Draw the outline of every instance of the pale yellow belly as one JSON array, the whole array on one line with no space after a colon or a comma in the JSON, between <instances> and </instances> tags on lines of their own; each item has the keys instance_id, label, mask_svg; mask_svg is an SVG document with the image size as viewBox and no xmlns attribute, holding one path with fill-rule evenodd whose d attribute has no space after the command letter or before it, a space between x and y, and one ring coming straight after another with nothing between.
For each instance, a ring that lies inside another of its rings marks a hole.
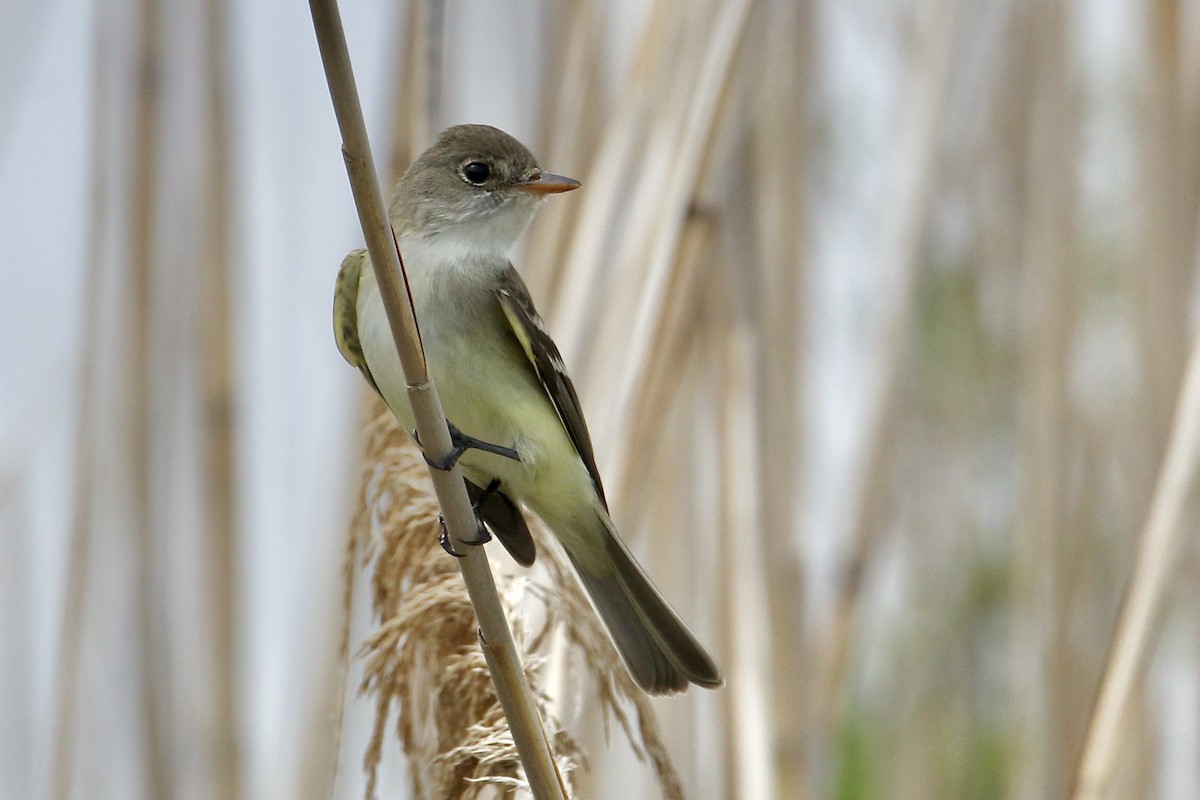
<instances>
[{"instance_id":1,"label":"pale yellow belly","mask_svg":"<svg viewBox=\"0 0 1200 800\"><path fill-rule=\"evenodd\" d=\"M453 326L437 323L439 309L424 309L422 331L428 365L447 418L463 433L491 443L517 449L521 461L471 449L459 460L466 477L482 487L497 478L508 495L527 504L563 538L575 538L594 526L599 502L591 480L553 406L514 337L486 328L486 324L506 324L498 314L479 325ZM373 278L364 276L358 298L360 342L371 372L385 400L405 429L412 433L415 427L402 372Z\"/></svg>"}]
</instances>

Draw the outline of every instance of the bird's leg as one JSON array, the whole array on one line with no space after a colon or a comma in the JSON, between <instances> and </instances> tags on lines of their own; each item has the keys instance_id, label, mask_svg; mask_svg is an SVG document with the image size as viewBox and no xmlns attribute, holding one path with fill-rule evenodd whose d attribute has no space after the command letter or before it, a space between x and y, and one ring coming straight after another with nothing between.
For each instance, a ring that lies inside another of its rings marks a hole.
<instances>
[{"instance_id":1,"label":"bird's leg","mask_svg":"<svg viewBox=\"0 0 1200 800\"><path fill-rule=\"evenodd\" d=\"M427 454L423 454L426 461L431 467L444 471L448 471L452 469L459 459L467 450L474 449L494 454L517 461L522 461L518 452L515 448L506 447L481 440L462 433L452 423L447 420L447 424L450 432L453 448L449 454L443 458L438 460L431 459ZM419 438L414 431L414 438L419 446L421 445Z\"/></svg>"}]
</instances>

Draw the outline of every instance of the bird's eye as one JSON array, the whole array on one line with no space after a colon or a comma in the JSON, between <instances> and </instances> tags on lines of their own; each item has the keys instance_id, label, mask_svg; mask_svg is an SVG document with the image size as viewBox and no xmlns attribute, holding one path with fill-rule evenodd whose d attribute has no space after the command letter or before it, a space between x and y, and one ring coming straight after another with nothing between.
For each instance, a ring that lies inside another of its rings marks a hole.
<instances>
[{"instance_id":1,"label":"bird's eye","mask_svg":"<svg viewBox=\"0 0 1200 800\"><path fill-rule=\"evenodd\" d=\"M462 176L465 180L474 185L482 185L491 177L491 168L485 163L477 161L473 161L464 165L461 169Z\"/></svg>"}]
</instances>

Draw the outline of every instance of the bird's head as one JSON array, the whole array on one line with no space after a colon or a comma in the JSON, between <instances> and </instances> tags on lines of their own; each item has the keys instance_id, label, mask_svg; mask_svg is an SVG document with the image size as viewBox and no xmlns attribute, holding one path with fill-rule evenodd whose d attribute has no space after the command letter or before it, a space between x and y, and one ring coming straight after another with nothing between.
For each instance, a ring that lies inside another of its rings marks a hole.
<instances>
[{"instance_id":1,"label":"bird's head","mask_svg":"<svg viewBox=\"0 0 1200 800\"><path fill-rule=\"evenodd\" d=\"M539 202L548 195L573 190L581 185L573 179L543 171L530 151L515 138L494 127L483 125L460 125L447 129L410 167L397 185L391 208L391 216L399 232L425 237L436 236L473 249L507 251L532 219Z\"/></svg>"}]
</instances>

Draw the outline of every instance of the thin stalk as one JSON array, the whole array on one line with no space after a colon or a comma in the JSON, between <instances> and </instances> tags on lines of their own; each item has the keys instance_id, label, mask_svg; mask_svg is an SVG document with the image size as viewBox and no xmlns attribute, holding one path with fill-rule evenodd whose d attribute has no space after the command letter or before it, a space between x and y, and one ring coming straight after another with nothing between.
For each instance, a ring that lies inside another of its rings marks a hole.
<instances>
[{"instance_id":1,"label":"thin stalk","mask_svg":"<svg viewBox=\"0 0 1200 800\"><path fill-rule=\"evenodd\" d=\"M401 52L400 76L396 86L398 90L392 110L392 141L390 170L393 182L399 178L407 164L411 163L432 140L440 125L441 118L443 39L445 4L439 0L415 0L409 4L404 27L404 46Z\"/></svg>"},{"instance_id":2,"label":"thin stalk","mask_svg":"<svg viewBox=\"0 0 1200 800\"><path fill-rule=\"evenodd\" d=\"M215 737L213 753L217 795L224 800L241 798L242 751L238 731L236 640L237 598L236 563L236 472L234 440L236 420L233 355L230 212L230 168L227 84L224 67L227 56L224 0L207 0L204 19L206 88L208 165L206 186L208 211L207 242L208 268L201 272L207 284L200 362L203 397L204 444L203 469L208 530L204 538L209 550L208 606L214 623L210 667L214 676L212 705L215 717Z\"/></svg>"},{"instance_id":3,"label":"thin stalk","mask_svg":"<svg viewBox=\"0 0 1200 800\"><path fill-rule=\"evenodd\" d=\"M638 449L622 447L606 473L607 483L615 488L613 497L620 497L630 513L645 506L645 493L658 490L652 480L657 452L666 446L656 432L668 415L672 397L679 392L686 373L690 351L695 347L695 316L702 311L710 273L704 270L713 249L718 245L716 213L697 206L689 215L681 232L674 264L670 270L667 294L673 300L663 306L652 334L656 344L648 353L640 395L632 405L631 415L627 420L629 441L639 442Z\"/></svg>"},{"instance_id":4,"label":"thin stalk","mask_svg":"<svg viewBox=\"0 0 1200 800\"><path fill-rule=\"evenodd\" d=\"M424 143L432 139L436 119L441 119L441 102L442 48L440 43L445 11L444 3L439 2L431 8L428 0L409 4L401 33L395 38L404 40L397 63L396 95L393 100L388 184L393 185L398 181L407 165L417 158ZM360 537L352 534L348 537L342 566L341 631L331 676L338 688L328 707L327 717L333 730L331 739L315 731L306 744L306 752L323 756L327 747L332 747L332 756L318 765L311 757L304 760L305 776L301 782L303 792L325 792L314 797L333 796L340 767L345 721L346 684L350 665L350 644ZM365 401L366 419L376 419L384 406L376 394L364 385L359 389Z\"/></svg>"},{"instance_id":5,"label":"thin stalk","mask_svg":"<svg viewBox=\"0 0 1200 800\"><path fill-rule=\"evenodd\" d=\"M770 704L766 698L776 696L769 680L766 653L770 647L770 628L761 617L761 597L756 588L765 585L762 554L774 551L747 545L741 533L746 521L759 519L763 468L758 448L756 386L756 344L751 327L731 320L727 309L718 353L724 371L718 416L718 451L720 459L720 509L719 548L722 577L719 585L723 595L719 627L728 670L728 688L722 693L723 743L726 766L727 796L744 799L778 797L774 754L771 747Z\"/></svg>"},{"instance_id":6,"label":"thin stalk","mask_svg":"<svg viewBox=\"0 0 1200 800\"><path fill-rule=\"evenodd\" d=\"M345 732L345 713L351 658L350 645L353 632L353 611L355 607L356 571L360 561L360 545L362 537L352 531L347 534L342 553L340 576L341 600L338 618L337 649L322 664L315 684L320 687L321 698L312 717L318 724L309 726L302 748L297 800L327 800L336 796L337 780L340 773ZM381 399L364 384L361 388L360 404L364 419L376 419L387 410Z\"/></svg>"},{"instance_id":7,"label":"thin stalk","mask_svg":"<svg viewBox=\"0 0 1200 800\"><path fill-rule=\"evenodd\" d=\"M107 151L108 72L104 67L107 51L107 29L102 20L93 19L96 34L93 54L91 134L89 144L89 163L92 171L91 208L88 220L89 267L85 269L82 308L83 319L79 346L80 374L75 394L78 399L74 455L74 492L71 533L68 547L66 584L56 680L56 704L53 765L49 797L55 800L65 800L70 796L75 763L75 723L89 568L89 546L93 531L93 509L95 465L96 366L101 345L101 279L104 275L104 240L108 208L107 177L103 166Z\"/></svg>"},{"instance_id":8,"label":"thin stalk","mask_svg":"<svg viewBox=\"0 0 1200 800\"><path fill-rule=\"evenodd\" d=\"M546 72L548 87L540 128L541 140L537 151L547 167L573 175L582 172L590 162L608 118L608 104L600 101L604 94L603 79L602 8L586 0L572 0L568 8L558 7L549 12L558 20L553 30L566 30L566 35L553 49ZM579 203L551 204L540 212L538 225L530 231L522 262L522 275L534 296L540 298L539 305L548 310L554 308L566 268L565 251L579 215Z\"/></svg>"},{"instance_id":9,"label":"thin stalk","mask_svg":"<svg viewBox=\"0 0 1200 800\"><path fill-rule=\"evenodd\" d=\"M695 196L700 179L713 160L715 134L722 116L720 112L729 105L735 63L744 38L752 2L745 0L724 5L710 28L701 69L693 79L697 88L685 107L682 133L673 149L669 176L656 190L656 204L659 214L654 225L647 227L645 237L630 238L617 259L618 264L637 262L644 278L638 294L639 301L632 320L626 318L622 325L631 325L628 350L619 356L621 361L620 380L612 383L595 381L600 409L611 409L601 416L598 427L607 433L599 440L616 443L603 465L621 464L627 456L624 451L636 445L620 433L629 419L646 382L646 368L657 343L652 334L666 312L672 269L680 264L676 254L687 217L687 205ZM621 315L609 314L604 327L612 331ZM593 341L620 341L620 335L611 338L601 335ZM598 365L599 375L615 373ZM611 384L616 390L604 391ZM599 353L616 357L617 353Z\"/></svg>"},{"instance_id":10,"label":"thin stalk","mask_svg":"<svg viewBox=\"0 0 1200 800\"><path fill-rule=\"evenodd\" d=\"M310 0L310 9L331 96L343 140L343 153L362 228L406 381L417 430L423 446L433 458L443 457L452 450L450 435L435 387L430 379L396 239L386 216L336 0ZM532 791L537 798L566 798L566 792L530 691L495 586L484 549L468 544L475 538L477 524L458 466L449 471L430 469L430 475L450 535L467 554L458 561L479 624L481 645Z\"/></svg>"},{"instance_id":11,"label":"thin stalk","mask_svg":"<svg viewBox=\"0 0 1200 800\"><path fill-rule=\"evenodd\" d=\"M1136 684L1143 676L1152 643L1152 633L1162 611L1170 579L1184 539L1191 531L1180 525L1183 508L1193 484L1200 455L1200 335L1195 336L1182 388L1177 403L1167 453L1158 477L1150 510L1141 534L1134 571L1125 596L1097 700L1091 712L1082 756L1077 769L1072 796L1075 800L1100 800L1109 796L1129 703Z\"/></svg>"},{"instance_id":12,"label":"thin stalk","mask_svg":"<svg viewBox=\"0 0 1200 800\"><path fill-rule=\"evenodd\" d=\"M746 247L757 266L757 312L751 317L758 335L757 360L758 445L760 458L759 552L772 554L764 560L773 701L769 710L776 798L803 798L808 768L804 759L805 689L808 678L804 624L805 583L800 546L804 532L798 528L805 410L801 380L806 373L805 320L806 244L808 233L807 184L796 176L810 174L816 161L810 130L808 97L812 90L815 3L810 0L779 0L764 5L760 21L760 46L752 83L745 91L753 96L754 119L748 173L752 182L754 241ZM794 164L793 170L780 170L779 164Z\"/></svg>"},{"instance_id":13,"label":"thin stalk","mask_svg":"<svg viewBox=\"0 0 1200 800\"><path fill-rule=\"evenodd\" d=\"M663 75L663 44L679 17L679 0L663 0L653 5L635 57L620 91L620 100L606 124L602 142L584 181L587 191L580 199L577 220L564 259L569 268L556 285L554 293L542 302L543 314L554 323L555 339L568 364L576 365L588 341L594 334L596 297L604 284L612 257L612 231L618 217L628 205L631 189L629 176L637 174L642 181L639 160L653 106L651 91L667 81ZM578 385L581 376L575 368L574 376Z\"/></svg>"},{"instance_id":14,"label":"thin stalk","mask_svg":"<svg viewBox=\"0 0 1200 800\"><path fill-rule=\"evenodd\" d=\"M852 635L858 621L864 580L874 559L888 506L890 471L899 436L902 366L906 363L915 284L921 244L930 210L938 141L950 80L959 0L944 0L929 10L929 29L925 32L906 110L907 120L897 145L892 199L882 232L881 259L885 266L880 334L871 374L875 375L875 389L866 402L865 420L867 451L853 506L855 516L846 561L840 573L829 631L822 646L811 700L816 708L812 714L819 739L827 740L840 724L844 683L847 676Z\"/></svg>"},{"instance_id":15,"label":"thin stalk","mask_svg":"<svg viewBox=\"0 0 1200 800\"><path fill-rule=\"evenodd\" d=\"M170 692L165 684L171 671L163 664L165 641L158 635L156 613L161 599L155 591L157 569L152 460L153 385L151 379L151 362L155 207L162 74L161 43L161 2L145 0L139 5L141 26L137 73L138 83L132 152L131 262L129 372L130 424L129 447L131 462L137 561L136 594L136 616L140 637L138 657L142 690L139 694L139 707L145 739L145 769L150 796L167 800L174 796L173 766L167 739L169 729L164 708Z\"/></svg>"},{"instance_id":16,"label":"thin stalk","mask_svg":"<svg viewBox=\"0 0 1200 800\"><path fill-rule=\"evenodd\" d=\"M1144 113L1139 116L1142 137L1139 195L1139 258L1153 268L1141 270L1134 286L1135 333L1144 390L1139 417L1145 424L1149 442L1146 479L1165 451L1172 410L1169 403L1177 395L1185 364L1187 331L1194 280L1190 252L1195 240L1194 218L1189 213L1194 206L1194 180L1189 167L1196 148L1185 127L1186 92L1183 88L1187 56L1180 48L1186 23L1179 17L1184 4L1173 0L1157 0L1144 4L1147 40L1142 57L1146 73ZM1151 490L1148 479L1141 498L1144 502Z\"/></svg>"},{"instance_id":17,"label":"thin stalk","mask_svg":"<svg viewBox=\"0 0 1200 800\"><path fill-rule=\"evenodd\" d=\"M1028 63L1026 98L1028 105L1024 154L1020 307L1022 368L1019 420L1022 472L1025 477L1019 538L1023 564L1032 571L1029 580L1039 601L1032 610L1043 623L1037 626L1041 724L1038 740L1044 793L1052 798L1066 794L1081 735L1086 697L1080 694L1082 672L1070 633L1072 611L1081 593L1079 566L1084 549L1081 526L1072 524L1069 484L1071 448L1075 441L1068 386L1074 310L1073 260L1075 209L1071 155L1076 151L1077 137L1071 105L1072 78L1066 10L1062 3L1029 2L1022 8L1025 44L1019 56Z\"/></svg>"}]
</instances>

